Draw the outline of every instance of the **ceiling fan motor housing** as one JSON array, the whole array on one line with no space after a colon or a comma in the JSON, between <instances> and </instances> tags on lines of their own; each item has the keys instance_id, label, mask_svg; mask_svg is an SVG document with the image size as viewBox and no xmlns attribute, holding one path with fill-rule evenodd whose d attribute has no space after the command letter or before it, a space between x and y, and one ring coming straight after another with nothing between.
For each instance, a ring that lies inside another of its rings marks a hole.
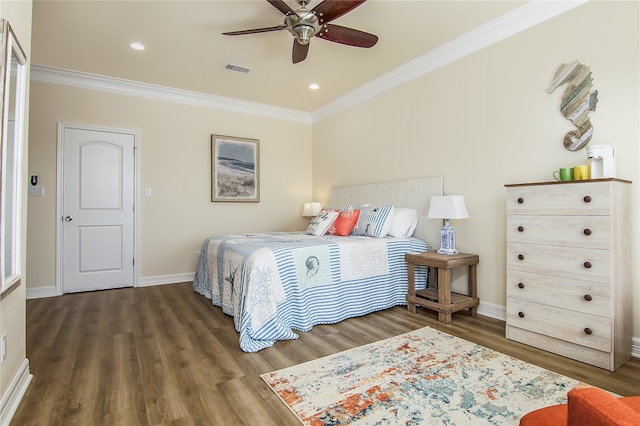
<instances>
[{"instance_id":1,"label":"ceiling fan motor housing","mask_svg":"<svg viewBox=\"0 0 640 426\"><path fill-rule=\"evenodd\" d=\"M330 23L332 21L342 16L368 0L323 0L310 11L306 7L310 0L296 0L301 8L295 11L283 0L267 0L271 5L286 16L283 24L274 26L221 33L224 35L233 36L285 30L291 33L294 38L292 53L292 62L295 64L305 60L308 52L311 38L316 37L328 41L356 47L369 48L375 45L378 40L377 36L358 30Z\"/></svg>"},{"instance_id":2,"label":"ceiling fan motor housing","mask_svg":"<svg viewBox=\"0 0 640 426\"><path fill-rule=\"evenodd\" d=\"M317 33L320 28L320 25L317 16L311 11L303 9L296 11L296 14L285 16L285 24L287 25L287 29L296 39L300 44L304 45L308 44L311 38Z\"/></svg>"}]
</instances>

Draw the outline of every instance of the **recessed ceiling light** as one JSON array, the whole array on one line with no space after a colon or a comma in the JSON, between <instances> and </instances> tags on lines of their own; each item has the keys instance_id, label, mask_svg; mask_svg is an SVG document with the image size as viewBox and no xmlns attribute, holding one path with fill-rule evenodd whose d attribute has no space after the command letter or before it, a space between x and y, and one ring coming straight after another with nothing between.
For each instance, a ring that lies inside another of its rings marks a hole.
<instances>
[{"instance_id":1,"label":"recessed ceiling light","mask_svg":"<svg viewBox=\"0 0 640 426\"><path fill-rule=\"evenodd\" d=\"M313 90L317 90L321 87L318 84L314 83L313 83L309 85L309 89Z\"/></svg>"},{"instance_id":2,"label":"recessed ceiling light","mask_svg":"<svg viewBox=\"0 0 640 426\"><path fill-rule=\"evenodd\" d=\"M138 42L131 42L129 45L129 47L135 50L141 51L145 50L145 46L142 43Z\"/></svg>"}]
</instances>

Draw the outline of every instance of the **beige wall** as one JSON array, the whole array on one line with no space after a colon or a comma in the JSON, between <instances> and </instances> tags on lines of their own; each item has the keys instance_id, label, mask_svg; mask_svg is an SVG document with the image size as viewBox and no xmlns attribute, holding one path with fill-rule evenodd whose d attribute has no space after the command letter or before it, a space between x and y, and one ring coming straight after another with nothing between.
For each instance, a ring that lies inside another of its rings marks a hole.
<instances>
[{"instance_id":1,"label":"beige wall","mask_svg":"<svg viewBox=\"0 0 640 426\"><path fill-rule=\"evenodd\" d=\"M586 163L586 151L570 152L563 148L562 138L574 126L558 112L564 86L549 95L546 91L560 63L578 60L591 67L599 100L596 111L591 113L594 132L593 144L612 144L616 147L618 176L633 181L633 220L628 229L632 239L634 316L633 336L640 336L640 289L637 263L640 231L638 201L640 184L639 167L639 51L639 2L590 2L569 12L389 91L335 116L313 124L313 190L315 199L326 201L329 189L334 186L442 174L445 193L464 194L471 218L451 222L457 231L457 247L463 251L480 255L478 284L481 303L503 308L505 304L505 184L552 180L552 171L561 167Z\"/></svg>"},{"instance_id":2,"label":"beige wall","mask_svg":"<svg viewBox=\"0 0 640 426\"><path fill-rule=\"evenodd\" d=\"M638 2L590 2L571 11L312 125L37 82L32 81L29 174L39 174L46 196L29 198L28 237L28 259L39 259L27 265L28 290L55 286L56 168L56 126L58 122L136 130L140 134L139 189L152 188L152 198L139 197L139 250L138 275L141 280L190 274L195 270L195 252L205 237L220 233L302 229L305 223L300 216L301 204L311 198L327 202L330 187L442 174L446 193L464 193L472 218L453 223L458 232L458 248L480 254L479 291L482 303L499 311L505 305L505 229L504 184L550 180L553 169L587 162L585 151L569 152L562 147L562 137L574 127L558 112L562 87L552 94L545 92L559 64L577 59L591 67L600 102L591 116L596 132L592 143L616 145L618 176L634 181L633 217L638 218L639 106ZM217 133L261 139L261 200L260 204L210 203L210 133ZM636 218L629 228L633 241L633 260L638 256L640 226ZM633 269L634 301L640 298L637 265ZM640 336L640 310L635 307L633 336Z\"/></svg>"},{"instance_id":3,"label":"beige wall","mask_svg":"<svg viewBox=\"0 0 640 426\"><path fill-rule=\"evenodd\" d=\"M56 143L58 122L139 131L139 238L138 275L141 280L193 273L196 266L195 254L206 237L221 233L304 229L305 222L301 216L302 206L311 194L311 125L221 111L207 108L119 95L46 83L32 82L29 174L39 174L39 183L45 187L45 197L29 197L28 257L39 261L28 263L29 289L54 286L56 273ZM212 133L260 139L260 183L261 201L257 203L211 203L210 198L210 137ZM152 197L144 198L144 188L152 188Z\"/></svg>"},{"instance_id":4,"label":"beige wall","mask_svg":"<svg viewBox=\"0 0 640 426\"><path fill-rule=\"evenodd\" d=\"M26 365L26 317L25 294L28 277L25 271L26 247L26 208L23 208L21 238L22 244L22 264L21 268L22 284L9 293L3 296L0 302L0 335L7 334L7 358L0 366L0 402L11 403L9 393L17 390L11 386L15 386ZM8 20L29 60L31 51L31 21L32 1L12 1L0 0L0 17ZM23 155L23 182L26 182L27 168L28 147L25 145ZM25 125L25 135L28 139L28 126L29 120L27 114ZM0 418L4 419L7 413L0 413ZM23 206L26 206L26 193L23 199ZM8 406L7 411L17 407ZM26 107L28 112L29 103L27 99ZM27 94L29 89L27 83Z\"/></svg>"}]
</instances>

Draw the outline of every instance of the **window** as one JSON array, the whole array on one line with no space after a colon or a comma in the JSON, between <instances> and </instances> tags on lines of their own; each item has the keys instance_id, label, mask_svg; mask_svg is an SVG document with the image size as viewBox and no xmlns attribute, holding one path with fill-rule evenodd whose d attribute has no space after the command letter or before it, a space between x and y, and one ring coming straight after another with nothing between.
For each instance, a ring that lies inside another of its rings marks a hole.
<instances>
[{"instance_id":1,"label":"window","mask_svg":"<svg viewBox=\"0 0 640 426\"><path fill-rule=\"evenodd\" d=\"M1 162L0 167L1 174L0 219L0 247L2 251L0 258L0 268L2 275L2 292L20 283L21 261L21 208L22 194L21 190L23 142L25 102L26 68L26 57L9 24L6 20L0 20L0 25L2 29L2 45L4 49L0 78L2 94Z\"/></svg>"}]
</instances>

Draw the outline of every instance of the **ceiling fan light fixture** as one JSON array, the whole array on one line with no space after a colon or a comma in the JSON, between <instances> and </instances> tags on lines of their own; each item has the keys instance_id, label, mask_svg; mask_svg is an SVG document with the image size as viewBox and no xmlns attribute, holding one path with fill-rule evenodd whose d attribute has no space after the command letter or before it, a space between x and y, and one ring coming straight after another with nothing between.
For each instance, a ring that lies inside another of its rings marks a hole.
<instances>
[{"instance_id":1,"label":"ceiling fan light fixture","mask_svg":"<svg viewBox=\"0 0 640 426\"><path fill-rule=\"evenodd\" d=\"M315 27L308 25L299 25L292 28L291 32L300 44L305 45L309 43L311 38L315 35Z\"/></svg>"}]
</instances>

